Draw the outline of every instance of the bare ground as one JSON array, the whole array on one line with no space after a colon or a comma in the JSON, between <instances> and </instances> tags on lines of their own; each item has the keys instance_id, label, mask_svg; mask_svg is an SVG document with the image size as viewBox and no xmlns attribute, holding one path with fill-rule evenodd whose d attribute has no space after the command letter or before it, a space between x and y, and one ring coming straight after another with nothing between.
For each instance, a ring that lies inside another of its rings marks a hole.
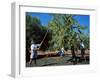
<instances>
[{"instance_id":1,"label":"bare ground","mask_svg":"<svg viewBox=\"0 0 100 80\"><path fill-rule=\"evenodd\" d=\"M34 64L34 60L30 66L29 62L26 63L26 67L36 67L49 66L60 66L64 65L62 66L73 65L88 65L90 61L89 56L89 50L85 50L85 54L86 52L85 57L87 59L81 60L80 57L80 49L77 53L76 51L77 58L76 56L76 61L73 61L71 55L71 51L69 51L71 50L67 51L63 57L61 57L57 56L54 52L48 52L50 53L46 52L45 53L40 51L38 53L39 57L36 61L36 64Z\"/></svg>"}]
</instances>

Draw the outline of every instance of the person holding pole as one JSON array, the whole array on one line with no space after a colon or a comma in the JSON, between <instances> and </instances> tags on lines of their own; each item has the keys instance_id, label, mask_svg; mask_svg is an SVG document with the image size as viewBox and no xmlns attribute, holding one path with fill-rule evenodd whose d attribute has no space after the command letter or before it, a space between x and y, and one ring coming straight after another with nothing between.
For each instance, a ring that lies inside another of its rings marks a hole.
<instances>
[{"instance_id":1,"label":"person holding pole","mask_svg":"<svg viewBox=\"0 0 100 80\"><path fill-rule=\"evenodd\" d=\"M34 60L34 64L36 64L37 54L37 50L39 50L40 44L35 44L35 43L32 39L31 44L31 48L30 46L31 49L30 54L31 52L29 64L31 65L32 64L32 60Z\"/></svg>"}]
</instances>

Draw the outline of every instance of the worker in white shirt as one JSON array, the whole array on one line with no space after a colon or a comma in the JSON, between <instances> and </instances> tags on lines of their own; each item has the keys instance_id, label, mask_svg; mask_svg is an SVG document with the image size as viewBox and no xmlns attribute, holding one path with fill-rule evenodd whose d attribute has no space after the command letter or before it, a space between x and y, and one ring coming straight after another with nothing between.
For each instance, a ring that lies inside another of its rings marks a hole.
<instances>
[{"instance_id":1,"label":"worker in white shirt","mask_svg":"<svg viewBox=\"0 0 100 80\"><path fill-rule=\"evenodd\" d=\"M82 39L80 44L81 54L81 58L84 59L85 49L85 47L83 42Z\"/></svg>"},{"instance_id":2,"label":"worker in white shirt","mask_svg":"<svg viewBox=\"0 0 100 80\"><path fill-rule=\"evenodd\" d=\"M34 41L31 41L31 48L30 46L31 50L30 53L31 51L30 60L29 64L32 64L32 60L34 60L35 65L36 64L37 54L37 50L39 50L40 44L35 44Z\"/></svg>"}]
</instances>

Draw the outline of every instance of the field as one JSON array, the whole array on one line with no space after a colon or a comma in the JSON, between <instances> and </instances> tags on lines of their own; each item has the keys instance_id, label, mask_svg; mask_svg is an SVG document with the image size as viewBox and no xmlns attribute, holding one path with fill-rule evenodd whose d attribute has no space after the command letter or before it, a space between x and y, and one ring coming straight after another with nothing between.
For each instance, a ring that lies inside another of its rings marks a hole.
<instances>
[{"instance_id":1,"label":"field","mask_svg":"<svg viewBox=\"0 0 100 80\"><path fill-rule=\"evenodd\" d=\"M76 58L76 61L73 61L72 58L70 51L69 49L63 57L56 56L58 55L52 53L50 54L51 53L47 54L47 52L43 54L43 52L40 53L42 54L38 54L39 56L36 62L36 64L34 64L34 59L31 65L30 66L28 61L26 64L26 67L34 67L47 66L56 66L69 65L77 65L75 64L80 65L82 65L89 64L89 60L90 62L89 57L89 50L85 50L85 54L86 52L85 57L86 59L85 60L81 60L80 57L80 52L79 50Z\"/></svg>"}]
</instances>

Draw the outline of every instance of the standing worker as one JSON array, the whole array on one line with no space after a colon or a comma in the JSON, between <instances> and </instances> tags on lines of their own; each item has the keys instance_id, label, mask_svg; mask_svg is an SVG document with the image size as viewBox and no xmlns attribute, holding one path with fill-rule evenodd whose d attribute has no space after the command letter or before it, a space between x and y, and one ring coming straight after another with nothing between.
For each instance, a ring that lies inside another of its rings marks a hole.
<instances>
[{"instance_id":1,"label":"standing worker","mask_svg":"<svg viewBox=\"0 0 100 80\"><path fill-rule=\"evenodd\" d=\"M81 53L81 59L84 59L85 51L85 47L82 40L81 41L80 45Z\"/></svg>"},{"instance_id":2,"label":"standing worker","mask_svg":"<svg viewBox=\"0 0 100 80\"><path fill-rule=\"evenodd\" d=\"M34 64L36 64L37 54L37 50L39 50L40 44L35 44L35 43L32 39L31 44L31 48L30 46L31 50L30 52L31 52L29 64L31 65L32 64L32 60L34 60Z\"/></svg>"}]
</instances>

